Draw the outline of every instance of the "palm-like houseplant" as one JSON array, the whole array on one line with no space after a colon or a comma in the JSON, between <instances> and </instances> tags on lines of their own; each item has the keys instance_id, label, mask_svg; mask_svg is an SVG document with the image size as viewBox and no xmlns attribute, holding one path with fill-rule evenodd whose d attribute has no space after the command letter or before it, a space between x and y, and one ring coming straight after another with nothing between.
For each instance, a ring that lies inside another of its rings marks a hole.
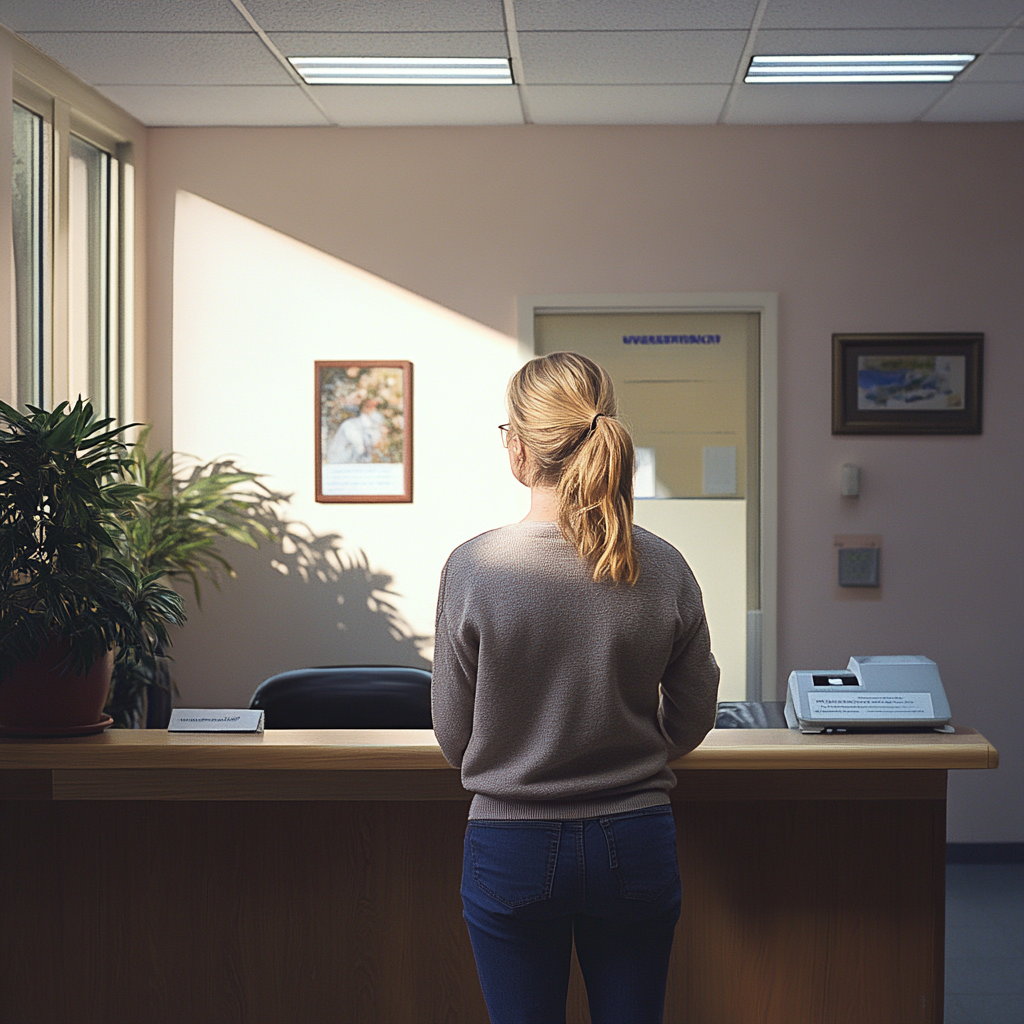
<instances>
[{"instance_id":1,"label":"palm-like houseplant","mask_svg":"<svg viewBox=\"0 0 1024 1024\"><path fill-rule=\"evenodd\" d=\"M127 465L127 475L140 490L136 502L137 514L124 525L123 554L143 576L190 583L198 606L201 601L200 580L207 579L216 584L222 574L233 575L232 567L216 546L225 537L254 548L263 539L277 539L281 522L276 513L276 503L287 499L259 484L259 475L239 469L233 460L221 459L203 463L170 453L147 454L145 444L147 436L144 432ZM146 710L151 700L169 709L170 677L164 651L166 643L143 658L123 662L116 667L108 710L118 725L165 724Z\"/></svg>"},{"instance_id":2,"label":"palm-like houseplant","mask_svg":"<svg viewBox=\"0 0 1024 1024\"><path fill-rule=\"evenodd\" d=\"M101 688L95 724L105 696L103 664L115 656L119 666L140 664L168 641L167 626L185 621L181 597L161 582L161 573L142 570L141 562L125 557L127 532L137 517L142 488L130 481L131 452L110 419L97 419L90 404L79 399L72 409L66 402L49 412L31 406L26 414L0 402L0 724L31 731L33 708L24 713L24 702L53 695L78 678L90 679ZM90 722L69 723L59 707L50 709L57 716L39 724L39 731L89 727Z\"/></svg>"}]
</instances>

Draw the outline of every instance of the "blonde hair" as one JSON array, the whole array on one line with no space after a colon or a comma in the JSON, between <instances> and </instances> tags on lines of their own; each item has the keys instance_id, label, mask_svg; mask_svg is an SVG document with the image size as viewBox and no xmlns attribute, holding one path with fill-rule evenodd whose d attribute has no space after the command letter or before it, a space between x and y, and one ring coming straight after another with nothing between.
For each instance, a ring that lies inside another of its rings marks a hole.
<instances>
[{"instance_id":1,"label":"blonde hair","mask_svg":"<svg viewBox=\"0 0 1024 1024\"><path fill-rule=\"evenodd\" d=\"M634 448L630 433L616 417L617 410L611 377L600 365L577 353L559 352L528 361L509 381L506 398L511 435L519 438L530 456L528 485L555 487L558 495L558 522L564 536L593 568L593 578L636 584L640 571L632 537Z\"/></svg>"}]
</instances>

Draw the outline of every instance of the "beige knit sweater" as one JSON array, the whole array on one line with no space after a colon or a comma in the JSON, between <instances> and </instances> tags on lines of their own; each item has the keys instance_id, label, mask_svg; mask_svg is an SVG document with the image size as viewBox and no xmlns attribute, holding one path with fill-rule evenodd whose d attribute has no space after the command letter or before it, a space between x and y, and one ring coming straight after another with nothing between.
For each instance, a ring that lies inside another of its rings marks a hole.
<instances>
[{"instance_id":1,"label":"beige knit sweater","mask_svg":"<svg viewBox=\"0 0 1024 1024\"><path fill-rule=\"evenodd\" d=\"M665 803L676 778L665 762L694 748L714 725L719 671L713 655L699 587L679 551L640 527L633 527L641 574L636 586L597 581L554 522L524 522L485 533L456 548L443 570L438 601L432 699L434 730L447 761L462 770L463 785L475 795L469 817L557 819L595 817Z\"/></svg>"}]
</instances>

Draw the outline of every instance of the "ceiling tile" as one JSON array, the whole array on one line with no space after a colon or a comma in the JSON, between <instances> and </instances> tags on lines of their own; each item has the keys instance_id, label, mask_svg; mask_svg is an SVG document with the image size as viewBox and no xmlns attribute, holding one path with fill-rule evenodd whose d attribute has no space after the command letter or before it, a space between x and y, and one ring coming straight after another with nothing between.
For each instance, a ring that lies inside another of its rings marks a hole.
<instances>
[{"instance_id":1,"label":"ceiling tile","mask_svg":"<svg viewBox=\"0 0 1024 1024\"><path fill-rule=\"evenodd\" d=\"M1000 53L1024 53L1024 28L1013 28L1007 35L1000 44L993 48L993 52Z\"/></svg>"},{"instance_id":2,"label":"ceiling tile","mask_svg":"<svg viewBox=\"0 0 1024 1024\"><path fill-rule=\"evenodd\" d=\"M51 0L0 0L0 23L20 34L37 31L245 31L249 28L243 17L227 0L188 0L184 3L161 0Z\"/></svg>"},{"instance_id":3,"label":"ceiling tile","mask_svg":"<svg viewBox=\"0 0 1024 1024\"><path fill-rule=\"evenodd\" d=\"M1024 93L1024 53L1018 54L1007 53L982 56L964 75L963 83L1012 82L1019 83Z\"/></svg>"},{"instance_id":4,"label":"ceiling tile","mask_svg":"<svg viewBox=\"0 0 1024 1024\"><path fill-rule=\"evenodd\" d=\"M901 84L897 85L871 84L843 84L835 85L741 85L737 87L730 113L726 120L729 124L841 123L912 122L942 94L945 84Z\"/></svg>"},{"instance_id":5,"label":"ceiling tile","mask_svg":"<svg viewBox=\"0 0 1024 1024\"><path fill-rule=\"evenodd\" d=\"M923 120L932 122L1001 121L1024 121L1024 88L1018 83L980 83L964 82L956 85Z\"/></svg>"},{"instance_id":6,"label":"ceiling tile","mask_svg":"<svg viewBox=\"0 0 1024 1024\"><path fill-rule=\"evenodd\" d=\"M547 0L515 0L516 25L520 31L541 30L588 30L689 29L749 29L758 0L619 0L561 0L557 4Z\"/></svg>"},{"instance_id":7,"label":"ceiling tile","mask_svg":"<svg viewBox=\"0 0 1024 1024\"><path fill-rule=\"evenodd\" d=\"M523 124L522 112L516 86L317 86L310 90L335 124L342 126L491 125Z\"/></svg>"},{"instance_id":8,"label":"ceiling tile","mask_svg":"<svg viewBox=\"0 0 1024 1024\"><path fill-rule=\"evenodd\" d=\"M453 33L280 33L270 33L273 43L287 56L412 56L435 57L508 57L507 36L503 33L467 32Z\"/></svg>"},{"instance_id":9,"label":"ceiling tile","mask_svg":"<svg viewBox=\"0 0 1024 1024\"><path fill-rule=\"evenodd\" d=\"M732 82L746 39L745 32L705 31L701 32L524 32L519 34L526 83L532 84L719 84Z\"/></svg>"},{"instance_id":10,"label":"ceiling tile","mask_svg":"<svg viewBox=\"0 0 1024 1024\"><path fill-rule=\"evenodd\" d=\"M228 0L0 0L0 21L150 124L319 124L324 120ZM757 0L514 0L532 118L544 124L708 123L715 121L741 56ZM1024 96L1024 27L1006 28L1024 13L1024 0L769 0L754 53L871 52L974 52L984 54L956 85L737 87L729 119L733 123L818 123L1018 119ZM244 0L248 8L281 51L289 55L508 56L502 0ZM499 87L374 87L318 87L315 92L338 124L514 124L522 122L516 89Z\"/></svg>"},{"instance_id":11,"label":"ceiling tile","mask_svg":"<svg viewBox=\"0 0 1024 1024\"><path fill-rule=\"evenodd\" d=\"M710 124L716 121L729 90L728 85L656 85L652 86L610 85L572 86L560 85L539 85L525 87L532 120L538 124Z\"/></svg>"},{"instance_id":12,"label":"ceiling tile","mask_svg":"<svg viewBox=\"0 0 1024 1024\"><path fill-rule=\"evenodd\" d=\"M998 37L1001 31L997 28L975 29L868 29L778 30L759 31L755 39L754 54L842 54L983 53Z\"/></svg>"},{"instance_id":13,"label":"ceiling tile","mask_svg":"<svg viewBox=\"0 0 1024 1024\"><path fill-rule=\"evenodd\" d=\"M245 0L246 7L265 31L387 32L395 31L504 31L503 0L378 0Z\"/></svg>"},{"instance_id":14,"label":"ceiling tile","mask_svg":"<svg viewBox=\"0 0 1024 1024\"><path fill-rule=\"evenodd\" d=\"M290 84L292 78L254 33L26 33L25 38L88 83L111 85L239 85Z\"/></svg>"},{"instance_id":15,"label":"ceiling tile","mask_svg":"<svg viewBox=\"0 0 1024 1024\"><path fill-rule=\"evenodd\" d=\"M325 124L324 118L299 87L293 86L106 86L98 90L147 126L321 126Z\"/></svg>"},{"instance_id":16,"label":"ceiling tile","mask_svg":"<svg viewBox=\"0 0 1024 1024\"><path fill-rule=\"evenodd\" d=\"M1016 19L1024 10L1023 0L854 0L770 0L761 27L765 29L786 28L874 28L1005 27Z\"/></svg>"}]
</instances>

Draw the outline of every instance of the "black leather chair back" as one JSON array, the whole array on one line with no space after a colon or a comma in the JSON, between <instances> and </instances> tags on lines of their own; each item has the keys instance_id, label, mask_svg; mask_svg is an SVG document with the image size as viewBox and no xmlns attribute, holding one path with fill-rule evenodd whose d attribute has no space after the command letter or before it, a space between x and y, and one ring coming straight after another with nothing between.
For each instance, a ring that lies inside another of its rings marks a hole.
<instances>
[{"instance_id":1,"label":"black leather chair back","mask_svg":"<svg viewBox=\"0 0 1024 1024\"><path fill-rule=\"evenodd\" d=\"M430 704L430 673L422 669L390 666L342 666L313 668L289 671L270 677L257 688L250 703L251 709L262 709L265 713L265 729L319 729L432 728Z\"/></svg>"}]
</instances>

